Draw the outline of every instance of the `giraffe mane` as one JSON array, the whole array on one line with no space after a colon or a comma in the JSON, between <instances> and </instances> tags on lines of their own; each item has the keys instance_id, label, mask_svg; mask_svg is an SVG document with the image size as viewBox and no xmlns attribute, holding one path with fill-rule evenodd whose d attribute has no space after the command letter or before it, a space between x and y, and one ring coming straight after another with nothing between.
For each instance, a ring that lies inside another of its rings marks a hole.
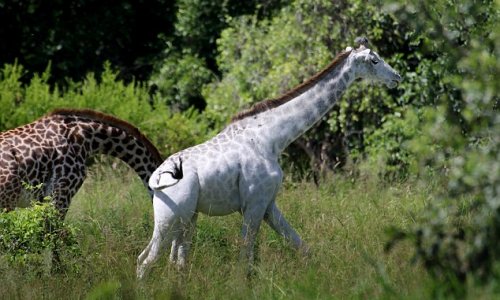
<instances>
[{"instance_id":1,"label":"giraffe mane","mask_svg":"<svg viewBox=\"0 0 500 300\"><path fill-rule=\"evenodd\" d=\"M253 104L250 108L240 112L231 118L231 123L241 120L248 117L256 115L260 113L277 107L291 100L304 93L310 87L315 84L326 76L329 72L331 70L336 67L341 63L348 57L352 50L347 50L338 54L332 61L332 62L323 69L311 77L295 87L294 88L275 98L267 99L257 103Z\"/></svg>"},{"instance_id":2,"label":"giraffe mane","mask_svg":"<svg viewBox=\"0 0 500 300\"><path fill-rule=\"evenodd\" d=\"M113 126L123 130L137 139L142 142L145 146L150 152L157 163L160 164L163 160L157 148L153 144L145 135L140 132L138 128L127 122L123 120L113 116L104 113L89 109L69 109L62 108L58 109L55 109L46 116L60 115L67 116L75 116L84 117L102 122L111 126Z\"/></svg>"}]
</instances>

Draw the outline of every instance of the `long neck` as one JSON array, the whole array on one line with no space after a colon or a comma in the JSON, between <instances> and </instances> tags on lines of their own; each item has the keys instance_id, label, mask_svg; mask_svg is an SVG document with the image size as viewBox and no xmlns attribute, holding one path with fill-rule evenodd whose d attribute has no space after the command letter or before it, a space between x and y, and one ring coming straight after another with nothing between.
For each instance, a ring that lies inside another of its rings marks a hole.
<instances>
[{"instance_id":1,"label":"long neck","mask_svg":"<svg viewBox=\"0 0 500 300\"><path fill-rule=\"evenodd\" d=\"M292 142L304 133L322 118L333 106L347 88L354 80L354 76L349 67L347 60L330 69L330 71L300 94L289 101L279 106L249 118L253 122L259 123L256 136L261 137L261 141L269 146L272 152L279 154Z\"/></svg>"},{"instance_id":2,"label":"long neck","mask_svg":"<svg viewBox=\"0 0 500 300\"><path fill-rule=\"evenodd\" d=\"M73 123L75 125L68 130L69 140L73 145L75 152L80 151L81 156L87 159L97 154L106 154L120 159L132 168L141 179L146 187L148 187L148 182L151 175L157 167L161 164L162 160L156 148L137 131L132 133L125 129L102 122L77 117Z\"/></svg>"}]
</instances>

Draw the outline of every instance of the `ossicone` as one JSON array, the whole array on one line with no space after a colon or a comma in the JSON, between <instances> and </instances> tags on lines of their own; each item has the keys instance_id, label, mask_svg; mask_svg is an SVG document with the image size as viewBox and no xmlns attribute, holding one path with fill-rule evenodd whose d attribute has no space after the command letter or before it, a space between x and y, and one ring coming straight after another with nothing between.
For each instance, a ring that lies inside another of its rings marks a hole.
<instances>
[{"instance_id":1,"label":"ossicone","mask_svg":"<svg viewBox=\"0 0 500 300\"><path fill-rule=\"evenodd\" d=\"M355 40L355 44L359 45L358 46L358 49L365 49L369 47L369 43L368 38L364 37L357 37Z\"/></svg>"}]
</instances>

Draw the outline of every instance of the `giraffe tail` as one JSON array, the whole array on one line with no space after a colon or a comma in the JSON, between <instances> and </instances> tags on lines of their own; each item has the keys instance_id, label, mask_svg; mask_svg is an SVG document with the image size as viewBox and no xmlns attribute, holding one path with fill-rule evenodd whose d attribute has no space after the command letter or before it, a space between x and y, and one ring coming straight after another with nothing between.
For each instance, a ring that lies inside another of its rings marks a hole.
<instances>
[{"instance_id":1,"label":"giraffe tail","mask_svg":"<svg viewBox=\"0 0 500 300\"><path fill-rule=\"evenodd\" d=\"M157 169L154 172L150 178L148 183L149 187L153 190L160 190L172 186L176 184L183 178L183 174L182 159L180 156L177 164L173 159L168 159Z\"/></svg>"}]
</instances>

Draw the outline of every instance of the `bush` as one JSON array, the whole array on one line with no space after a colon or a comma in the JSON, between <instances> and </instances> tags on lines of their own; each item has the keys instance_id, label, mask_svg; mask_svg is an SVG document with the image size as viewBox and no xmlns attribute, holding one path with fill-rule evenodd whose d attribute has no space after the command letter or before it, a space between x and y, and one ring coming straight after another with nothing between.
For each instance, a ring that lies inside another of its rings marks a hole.
<instances>
[{"instance_id":1,"label":"bush","mask_svg":"<svg viewBox=\"0 0 500 300\"><path fill-rule=\"evenodd\" d=\"M394 238L407 237L413 241L416 255L443 286L455 293L464 293L464 281L470 279L485 282L499 277L495 267L499 264L500 242L500 119L498 114L500 87L497 78L500 71L500 35L498 2L492 1L474 2L438 1L431 4L420 2L416 7L401 5L397 14L414 22L415 35L419 37L422 49L429 49L436 57L428 70L439 77L429 88L437 88L432 92L424 92L425 97L436 93L436 107L421 107L420 134L411 141L411 147L419 159L421 171L434 170L435 176L443 178L447 186L446 191L431 203L418 224L411 230L398 232ZM450 286L450 278L457 283Z\"/></svg>"},{"instance_id":2,"label":"bush","mask_svg":"<svg viewBox=\"0 0 500 300\"><path fill-rule=\"evenodd\" d=\"M184 112L172 112L156 97L149 94L147 89L144 85L132 82L128 84L118 79L118 73L112 69L109 63L104 66L104 71L99 78L90 72L83 82L71 82L66 90L51 89L48 83L50 76L50 65L42 75L35 75L28 85L21 85L21 79L25 71L21 65L5 65L0 74L0 105L2 105L2 114L0 114L0 130L5 130L31 122L57 108L89 108L113 115L129 122L138 127L154 144L158 145L159 150L166 155L180 150L200 142L209 134L208 124L198 113L191 110Z\"/></svg>"},{"instance_id":3,"label":"bush","mask_svg":"<svg viewBox=\"0 0 500 300\"><path fill-rule=\"evenodd\" d=\"M417 116L411 109L407 109L402 112L395 112L394 114L384 116L382 120L382 126L366 138L366 155L368 164L377 172L380 177L389 181L394 180L405 180L410 174L414 174L416 159L410 145L409 141L417 135L419 121Z\"/></svg>"},{"instance_id":4,"label":"bush","mask_svg":"<svg viewBox=\"0 0 500 300\"><path fill-rule=\"evenodd\" d=\"M176 54L171 54L161 64L158 70L151 76L150 83L156 88L161 101L176 111L183 111L192 106L202 110L205 106L204 100L201 96L201 87L206 83L210 81L212 74L205 65L205 61L191 54L180 55Z\"/></svg>"},{"instance_id":5,"label":"bush","mask_svg":"<svg viewBox=\"0 0 500 300\"><path fill-rule=\"evenodd\" d=\"M17 209L11 212L6 212L0 213L0 254L9 262L15 265L24 267L29 266L37 268L47 266L51 260L46 258L55 251L60 255L75 255L79 254L79 247L76 240L76 229L63 221L59 213L50 201L50 199L46 199L45 203L36 203L29 208Z\"/></svg>"},{"instance_id":6,"label":"bush","mask_svg":"<svg viewBox=\"0 0 500 300\"><path fill-rule=\"evenodd\" d=\"M234 17L254 13L260 18L267 18L286 2L282 0L268 0L264 3L258 0L236 1L232 0L220 1L198 0L176 0L177 9L176 13L175 32L172 41L167 41L167 47L163 54L163 59L157 62L150 82L155 89L157 87L163 100L175 109L183 110L193 106L201 111L205 108L206 102L201 92L203 85L208 84L220 73L216 62L217 50L216 41L220 36L221 31L228 26L228 22Z\"/></svg>"}]
</instances>

